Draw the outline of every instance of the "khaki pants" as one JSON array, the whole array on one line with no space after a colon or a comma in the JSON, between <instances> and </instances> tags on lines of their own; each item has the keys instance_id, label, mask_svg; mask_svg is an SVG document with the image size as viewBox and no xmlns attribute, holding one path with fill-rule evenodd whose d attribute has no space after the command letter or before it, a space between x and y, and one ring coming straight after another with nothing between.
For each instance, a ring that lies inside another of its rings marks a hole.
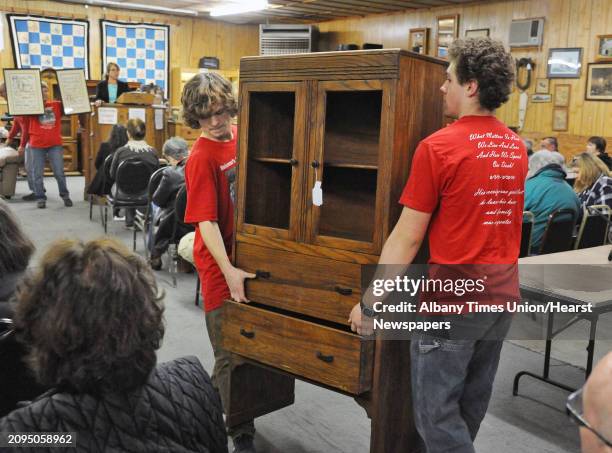
<instances>
[{"instance_id":1,"label":"khaki pants","mask_svg":"<svg viewBox=\"0 0 612 453\"><path fill-rule=\"evenodd\" d=\"M220 395L225 413L229 403L230 371L241 363L240 359L235 356L232 357L231 353L223 349L221 345L222 309L218 308L205 314L206 325L209 337L212 345L215 358L215 362L213 372L211 378L213 386L217 389ZM235 438L242 434L254 435L255 429L253 419L240 425L228 429L228 433L230 437Z\"/></svg>"}]
</instances>

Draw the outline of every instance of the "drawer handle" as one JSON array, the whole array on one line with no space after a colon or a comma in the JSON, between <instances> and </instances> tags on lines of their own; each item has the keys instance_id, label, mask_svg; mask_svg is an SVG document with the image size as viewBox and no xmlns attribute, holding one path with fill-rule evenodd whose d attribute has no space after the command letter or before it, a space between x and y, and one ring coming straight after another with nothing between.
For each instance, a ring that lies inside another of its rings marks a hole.
<instances>
[{"instance_id":1,"label":"drawer handle","mask_svg":"<svg viewBox=\"0 0 612 453\"><path fill-rule=\"evenodd\" d=\"M255 332L251 331L246 331L245 329L241 328L240 330L240 334L245 337L249 339L250 339L254 338L255 334Z\"/></svg>"},{"instance_id":2,"label":"drawer handle","mask_svg":"<svg viewBox=\"0 0 612 453\"><path fill-rule=\"evenodd\" d=\"M266 271L258 270L256 270L255 275L256 273L256 278L270 279L270 272Z\"/></svg>"},{"instance_id":3,"label":"drawer handle","mask_svg":"<svg viewBox=\"0 0 612 453\"><path fill-rule=\"evenodd\" d=\"M327 363L332 363L334 359L333 355L325 355L323 354L319 351L317 351L317 355L316 353L317 358Z\"/></svg>"},{"instance_id":4,"label":"drawer handle","mask_svg":"<svg viewBox=\"0 0 612 453\"><path fill-rule=\"evenodd\" d=\"M338 286L335 286L334 290L340 294L346 296L348 296L352 294L352 289L350 288L346 288Z\"/></svg>"},{"instance_id":5,"label":"drawer handle","mask_svg":"<svg viewBox=\"0 0 612 453\"><path fill-rule=\"evenodd\" d=\"M289 165L295 166L299 163L297 159L293 158L291 158L289 162L291 164Z\"/></svg>"}]
</instances>

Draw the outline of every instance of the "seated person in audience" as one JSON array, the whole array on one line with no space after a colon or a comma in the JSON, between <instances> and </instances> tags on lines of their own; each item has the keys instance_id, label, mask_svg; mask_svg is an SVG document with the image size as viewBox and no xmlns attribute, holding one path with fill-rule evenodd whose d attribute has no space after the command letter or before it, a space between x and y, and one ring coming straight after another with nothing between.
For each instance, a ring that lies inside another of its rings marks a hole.
<instances>
[{"instance_id":1,"label":"seated person in audience","mask_svg":"<svg viewBox=\"0 0 612 453\"><path fill-rule=\"evenodd\" d=\"M568 399L567 406L570 416L580 427L581 449L582 453L612 453L612 351L600 360L589 377L583 388L572 394Z\"/></svg>"},{"instance_id":2,"label":"seated person in audience","mask_svg":"<svg viewBox=\"0 0 612 453\"><path fill-rule=\"evenodd\" d=\"M559 153L543 150L535 153L530 159L528 178L525 185L525 199L524 210L532 212L535 216L532 237L532 253L538 253L549 215L560 209L572 209L578 214L580 210L580 203L572 188L565 180L566 172L559 163Z\"/></svg>"},{"instance_id":3,"label":"seated person in audience","mask_svg":"<svg viewBox=\"0 0 612 453\"><path fill-rule=\"evenodd\" d=\"M11 212L7 204L0 200L0 320L12 320L14 316L14 308L11 302L18 283L24 275L31 256L34 251L34 245L22 230L17 220ZM0 336L4 337L0 343L0 397L0 417L15 409L19 401L31 399L46 390L37 384L32 373L25 365L23 361L26 352L24 347L16 341L14 333L9 333L11 327L9 323L0 322Z\"/></svg>"},{"instance_id":4,"label":"seated person in audience","mask_svg":"<svg viewBox=\"0 0 612 453\"><path fill-rule=\"evenodd\" d=\"M559 152L558 146L558 142L556 137L546 137L542 139L540 143L540 147L542 150L546 150L550 151Z\"/></svg>"},{"instance_id":5,"label":"seated person in audience","mask_svg":"<svg viewBox=\"0 0 612 453\"><path fill-rule=\"evenodd\" d=\"M117 98L119 98L123 93L131 91L127 82L119 80L120 68L115 62L109 62L106 67L106 73L103 80L96 86L95 105L99 106L103 103L115 103Z\"/></svg>"},{"instance_id":6,"label":"seated person in audience","mask_svg":"<svg viewBox=\"0 0 612 453\"><path fill-rule=\"evenodd\" d=\"M159 162L155 150L144 140L146 133L145 123L136 117L128 121L127 126L128 142L123 146L116 150L110 168L110 176L115 182L118 167L120 163L128 159L136 158L141 160L151 167L152 171L158 168ZM126 208L126 227L132 227L134 222L135 212L134 208ZM116 184L111 191L116 195Z\"/></svg>"},{"instance_id":7,"label":"seated person in audience","mask_svg":"<svg viewBox=\"0 0 612 453\"><path fill-rule=\"evenodd\" d=\"M612 174L604 162L596 156L590 153L586 152L579 155L572 161L577 170L577 177L573 187L578 196L583 208L594 205L606 205L612 208Z\"/></svg>"},{"instance_id":8,"label":"seated person in audience","mask_svg":"<svg viewBox=\"0 0 612 453\"><path fill-rule=\"evenodd\" d=\"M612 158L607 154L606 149L607 143L605 138L597 136L593 136L588 139L586 147L586 152L595 155L605 163L609 170L612 170Z\"/></svg>"},{"instance_id":9,"label":"seated person in audience","mask_svg":"<svg viewBox=\"0 0 612 453\"><path fill-rule=\"evenodd\" d=\"M29 363L40 382L52 388L26 406L15 410L0 420L0 432L78 432L76 451L103 452L117 451L228 452L220 399L203 367L196 357L186 357L156 366L156 350L160 347L164 333L162 298L149 267L142 259L114 240L102 239L85 243L73 240L58 241L46 252L36 273L25 279L18 289L15 322L19 340L29 347Z\"/></svg>"},{"instance_id":10,"label":"seated person in audience","mask_svg":"<svg viewBox=\"0 0 612 453\"><path fill-rule=\"evenodd\" d=\"M112 154L118 149L127 144L128 140L127 130L125 126L119 124L115 124L111 131L108 141L101 143L95 160L96 173L89 187L87 193L102 196L109 194L113 183L113 181L107 178L103 171L103 165L107 157Z\"/></svg>"},{"instance_id":11,"label":"seated person in audience","mask_svg":"<svg viewBox=\"0 0 612 453\"><path fill-rule=\"evenodd\" d=\"M162 170L162 176L159 184L152 197L152 202L156 208L153 223L153 238L151 242L151 252L150 263L152 268L156 270L161 269L162 263L161 257L173 239L178 239L193 230L193 226L184 226L176 225L178 237L174 238L175 223L174 205L177 193L185 184L185 166L189 152L187 141L179 137L172 137L163 144L163 154L170 165Z\"/></svg>"}]
</instances>

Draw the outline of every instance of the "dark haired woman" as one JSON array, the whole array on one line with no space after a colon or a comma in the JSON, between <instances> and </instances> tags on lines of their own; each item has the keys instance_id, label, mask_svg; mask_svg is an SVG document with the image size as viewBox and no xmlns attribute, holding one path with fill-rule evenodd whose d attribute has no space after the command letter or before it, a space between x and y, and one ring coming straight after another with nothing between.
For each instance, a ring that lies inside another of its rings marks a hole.
<instances>
[{"instance_id":1,"label":"dark haired woman","mask_svg":"<svg viewBox=\"0 0 612 453\"><path fill-rule=\"evenodd\" d=\"M0 402L0 417L15 409L19 401L32 398L46 390L37 384L31 372L24 364L25 348L17 342L12 328L13 312L13 306L9 302L12 298L18 282L23 277L34 249L34 245L22 230L19 224L6 203L0 200L0 348Z\"/></svg>"},{"instance_id":2,"label":"dark haired woman","mask_svg":"<svg viewBox=\"0 0 612 453\"><path fill-rule=\"evenodd\" d=\"M112 154L118 149L125 145L128 141L127 129L123 125L115 124L112 129L108 141L101 143L95 161L96 174L92 180L88 189L88 193L90 194L102 196L109 193L113 182L112 179L108 181L103 171L103 164L107 157Z\"/></svg>"},{"instance_id":3,"label":"dark haired woman","mask_svg":"<svg viewBox=\"0 0 612 453\"><path fill-rule=\"evenodd\" d=\"M612 158L607 154L606 149L607 143L604 137L597 136L593 136L588 139L586 147L586 152L596 156L605 163L609 170L612 170Z\"/></svg>"},{"instance_id":4,"label":"dark haired woman","mask_svg":"<svg viewBox=\"0 0 612 453\"><path fill-rule=\"evenodd\" d=\"M228 452L220 399L198 359L194 357L181 358L156 366L156 353L164 334L163 309L154 276L142 258L130 252L121 244L109 238L84 243L72 240L58 241L47 251L37 272L25 280L18 290L15 322L19 337L29 348L29 363L39 381L53 388L25 406L0 419L0 432L78 432L75 451L101 452L114 451L157 452Z\"/></svg>"},{"instance_id":5,"label":"dark haired woman","mask_svg":"<svg viewBox=\"0 0 612 453\"><path fill-rule=\"evenodd\" d=\"M103 81L97 84L95 97L96 99L95 105L100 106L103 102L108 103L115 103L116 99L122 94L126 92L131 91L127 82L119 80L120 68L115 62L109 62L106 67L106 72Z\"/></svg>"}]
</instances>

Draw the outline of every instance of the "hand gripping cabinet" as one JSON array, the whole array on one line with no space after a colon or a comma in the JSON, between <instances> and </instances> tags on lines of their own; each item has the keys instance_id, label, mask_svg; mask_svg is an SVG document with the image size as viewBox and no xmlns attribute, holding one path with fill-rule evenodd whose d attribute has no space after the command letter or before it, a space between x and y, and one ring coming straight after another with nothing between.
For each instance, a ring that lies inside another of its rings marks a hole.
<instances>
[{"instance_id":1,"label":"hand gripping cabinet","mask_svg":"<svg viewBox=\"0 0 612 453\"><path fill-rule=\"evenodd\" d=\"M439 89L444 82L447 62L397 49L383 50L317 53L271 57L245 57L240 64L239 156L235 252L235 265L258 276L245 284L250 304L224 303L223 346L247 362L232 371L228 423L232 425L294 403L294 378L353 396L365 407L372 422L371 452L411 452L415 442L411 405L409 341L368 341L351 332L346 320L361 295L361 265L376 263L384 242L402 211L398 202L409 173L412 156L419 141L443 126L442 94ZM321 182L323 203L319 207L312 202L316 180Z\"/></svg>"}]
</instances>

